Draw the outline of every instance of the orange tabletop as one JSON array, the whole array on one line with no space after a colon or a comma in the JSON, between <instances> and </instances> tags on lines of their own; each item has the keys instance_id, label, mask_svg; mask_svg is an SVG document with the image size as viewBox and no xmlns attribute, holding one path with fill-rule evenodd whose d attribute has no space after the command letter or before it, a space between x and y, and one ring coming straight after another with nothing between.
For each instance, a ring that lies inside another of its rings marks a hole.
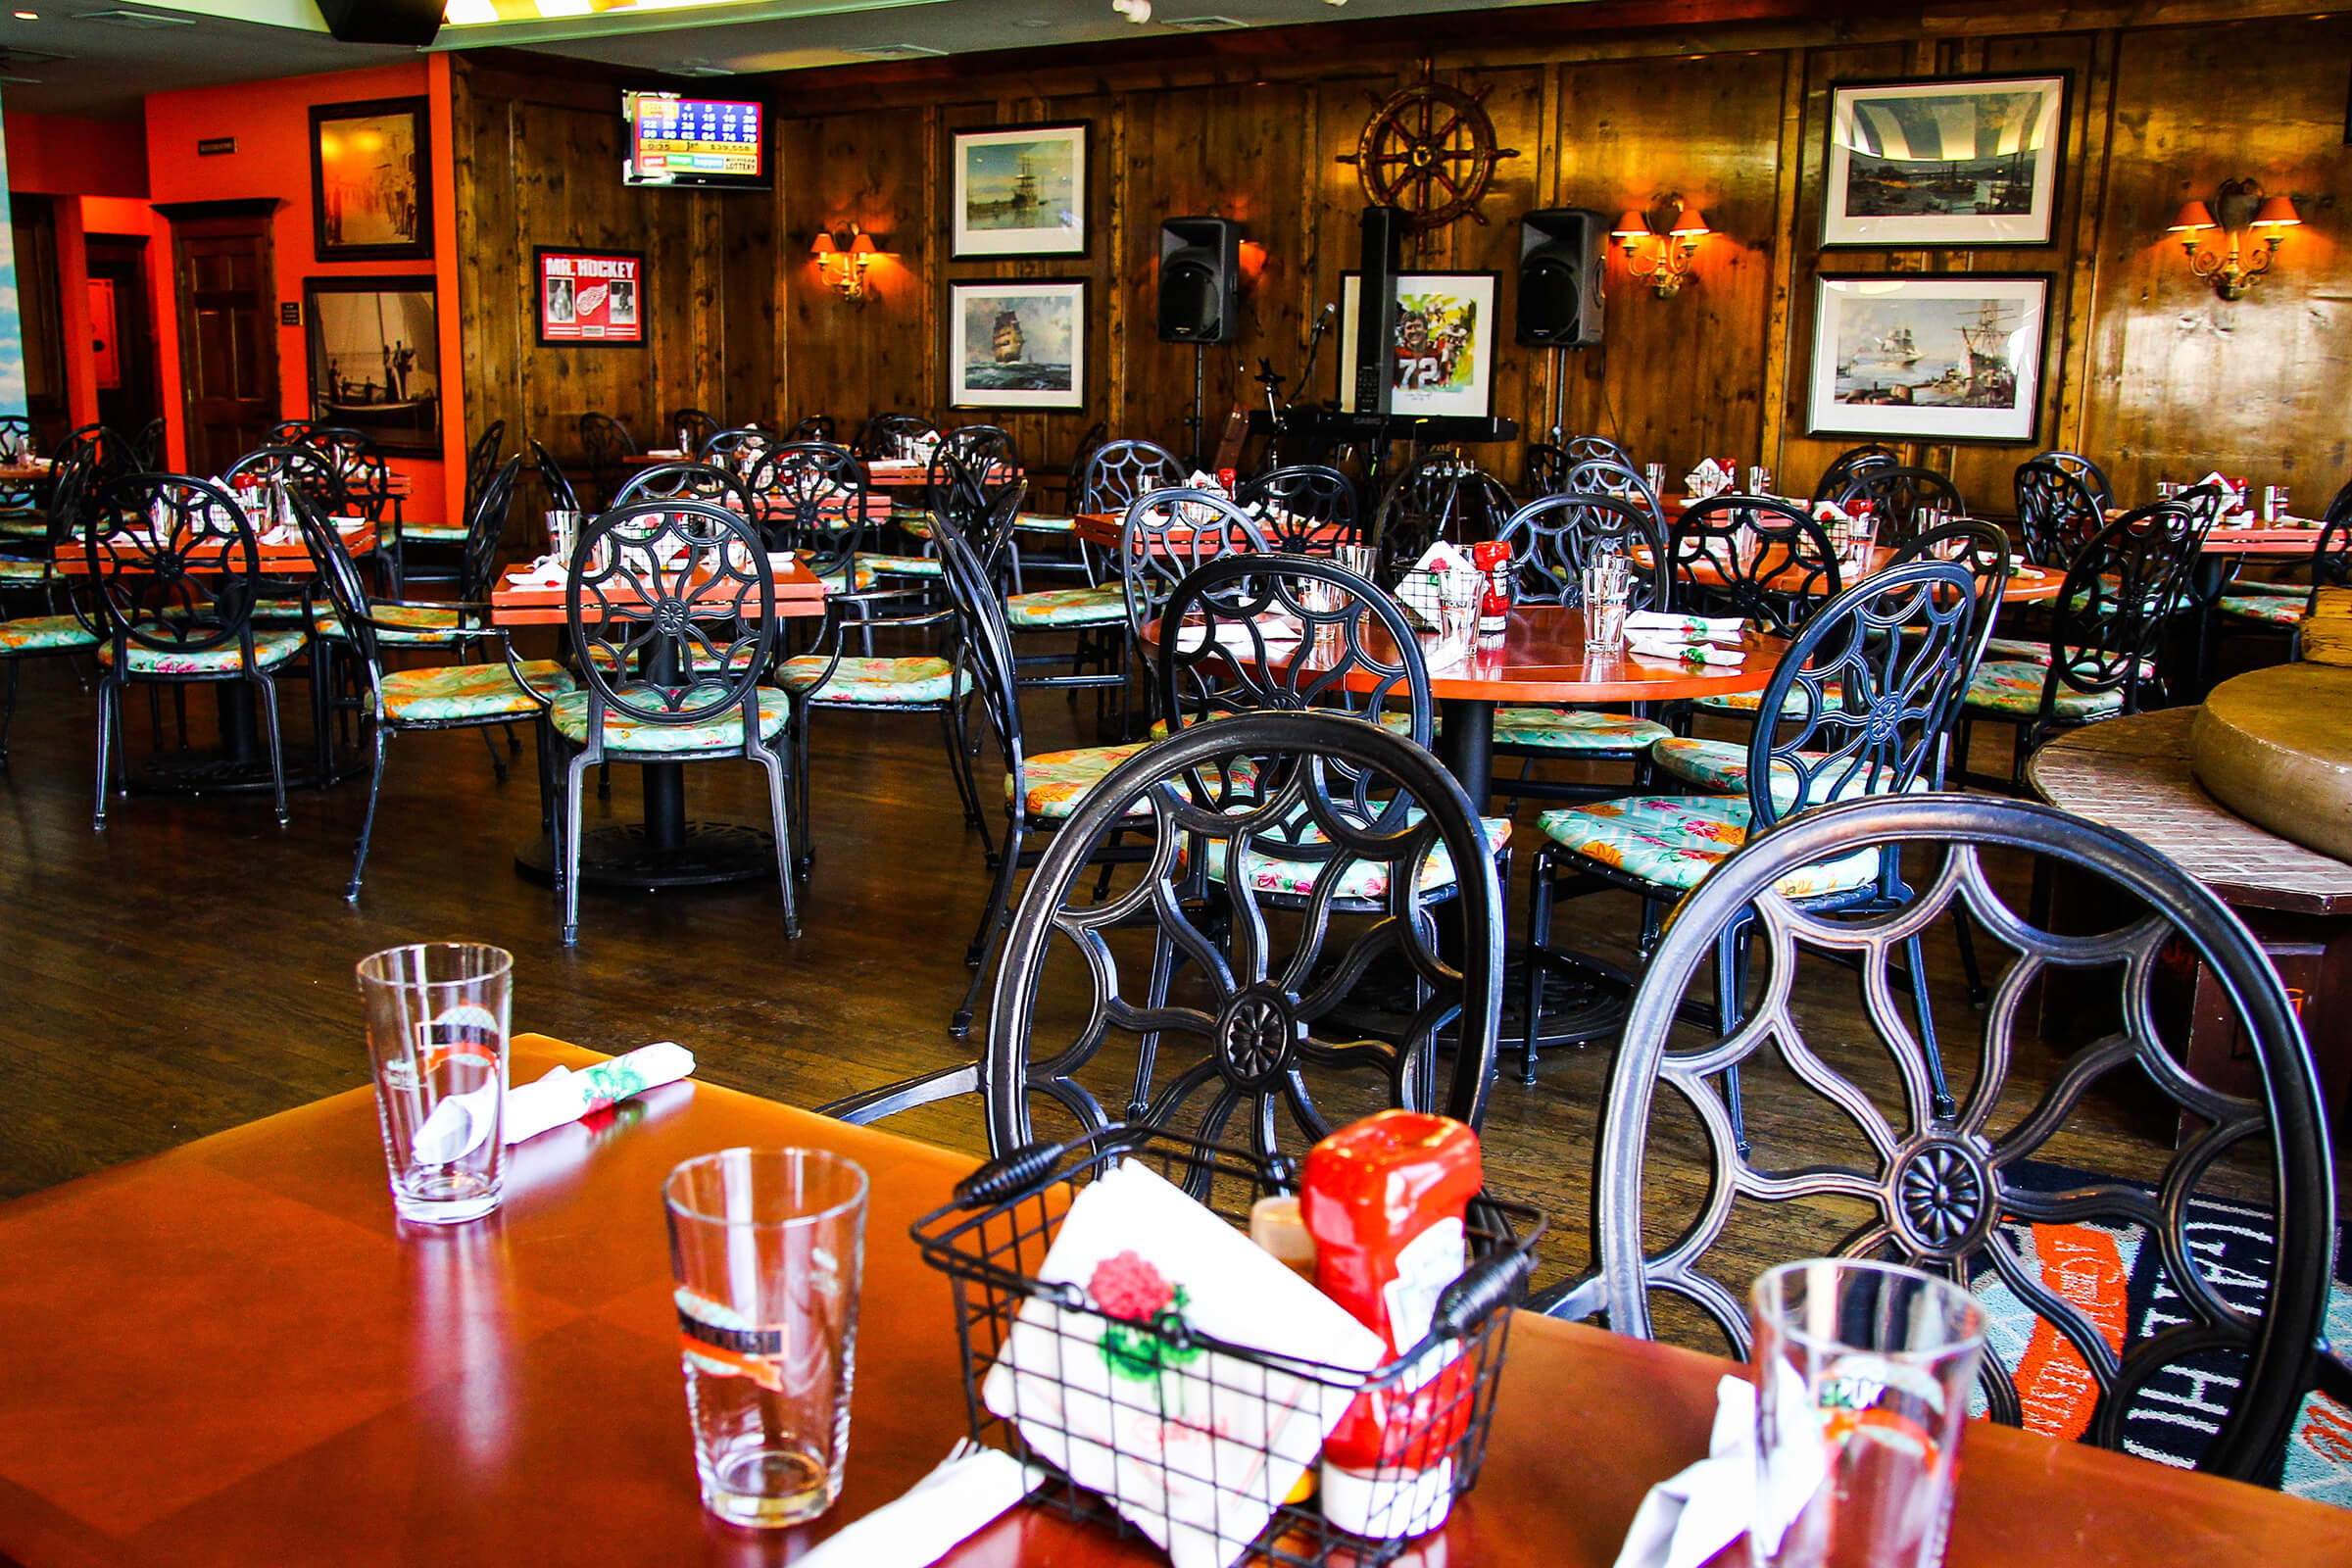
<instances>
[{"instance_id":1,"label":"orange tabletop","mask_svg":"<svg viewBox=\"0 0 2352 1568\"><path fill-rule=\"evenodd\" d=\"M315 1563L783 1564L832 1530L897 1496L945 1455L966 1423L948 1282L921 1264L906 1232L971 1167L969 1158L703 1083L660 1088L602 1121L554 1130L515 1151L505 1207L491 1219L444 1230L402 1226L391 1213L370 1090L360 1089L0 1206L0 1313L11 1353L0 1359L0 1558L31 1568ZM770 1536L720 1526L701 1513L689 1446L659 1184L677 1160L736 1144L826 1147L862 1162L872 1179L859 1349L844 1496L823 1520ZM1521 1314L1513 1324L1487 1467L1435 1546L1405 1560L1460 1568L1607 1568L1645 1488L1705 1453L1719 1377L1738 1368L1717 1358ZM1957 1568L2267 1568L2348 1560L2352 1513L1977 1422L1968 1429L1947 1563ZM950 1567L1165 1565L1150 1544L1018 1508L942 1560ZM516 1079L600 1059L579 1048L525 1034L513 1047ZM355 1003L342 1045L365 1061Z\"/></svg>"},{"instance_id":2,"label":"orange tabletop","mask_svg":"<svg viewBox=\"0 0 2352 1568\"><path fill-rule=\"evenodd\" d=\"M1116 550L1122 541L1125 513L1074 514L1072 526L1079 537L1102 548ZM1317 525L1308 531L1306 538L1315 545L1326 546L1355 542L1356 531L1351 524L1327 523ZM1178 554L1191 553L1191 529L1174 527L1156 533L1155 538L1160 548Z\"/></svg>"},{"instance_id":3,"label":"orange tabletop","mask_svg":"<svg viewBox=\"0 0 2352 1568\"><path fill-rule=\"evenodd\" d=\"M0 466L0 484L19 487L44 482L52 472L51 465L45 460L36 464Z\"/></svg>"},{"instance_id":4,"label":"orange tabletop","mask_svg":"<svg viewBox=\"0 0 2352 1568\"><path fill-rule=\"evenodd\" d=\"M2064 571L2015 562L2001 595L2003 604L2044 602L2057 598L2063 589ZM1765 587L1822 595L1827 593L1827 577L1811 574L1791 564L1762 581ZM1690 578L1696 583L1720 585L1723 579L1720 571L1710 560L1695 559L1685 564ZM1872 546L1870 575L1886 570L1898 553L1893 547ZM1844 566L1840 564L1841 588L1855 585L1843 578Z\"/></svg>"},{"instance_id":5,"label":"orange tabletop","mask_svg":"<svg viewBox=\"0 0 2352 1568\"><path fill-rule=\"evenodd\" d=\"M503 578L490 596L493 625L558 625L566 621L566 585L517 585L511 574ZM797 561L773 573L776 609L781 618L820 616L824 613L825 584L802 563Z\"/></svg>"},{"instance_id":6,"label":"orange tabletop","mask_svg":"<svg viewBox=\"0 0 2352 1568\"><path fill-rule=\"evenodd\" d=\"M2259 555L2307 556L2315 550L2321 527L2315 524L2308 527L2270 525L2256 525L2241 527L2217 526L2208 532L2201 547L2201 553L2217 555Z\"/></svg>"},{"instance_id":7,"label":"orange tabletop","mask_svg":"<svg viewBox=\"0 0 2352 1568\"><path fill-rule=\"evenodd\" d=\"M286 537L271 530L257 534L258 567L263 573L279 576L312 574L317 570L307 545L298 534ZM364 517L337 517L332 520L348 551L356 557L366 556L377 549L376 523ZM77 545L56 556L56 567L61 574L87 575L90 569L87 552ZM136 570L138 563L128 558L118 561L112 569ZM217 548L217 553L225 559L229 548L224 540ZM133 534L126 536L136 542L141 536ZM197 564L191 555L191 567Z\"/></svg>"},{"instance_id":8,"label":"orange tabletop","mask_svg":"<svg viewBox=\"0 0 2352 1568\"><path fill-rule=\"evenodd\" d=\"M909 460L877 459L866 462L869 484L878 489L921 488L928 483L929 467L927 463ZM1021 477L1021 470L996 467L982 481L988 485L1004 485Z\"/></svg>"}]
</instances>

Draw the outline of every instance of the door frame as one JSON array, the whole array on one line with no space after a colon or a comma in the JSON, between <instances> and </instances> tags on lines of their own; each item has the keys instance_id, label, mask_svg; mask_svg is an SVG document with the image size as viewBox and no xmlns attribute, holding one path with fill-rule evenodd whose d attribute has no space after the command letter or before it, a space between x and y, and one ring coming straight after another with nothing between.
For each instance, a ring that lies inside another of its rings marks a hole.
<instances>
[{"instance_id":1,"label":"door frame","mask_svg":"<svg viewBox=\"0 0 2352 1568\"><path fill-rule=\"evenodd\" d=\"M270 386L269 399L274 413L282 412L282 380L275 344L274 215L285 202L277 197L223 200L150 204L171 225L173 318L180 374L180 432L185 465L200 467L189 448L196 434L194 383L187 371L189 344L193 341L192 281L184 265L183 243L197 238L258 237L262 277L268 281L270 351L266 356Z\"/></svg>"}]
</instances>

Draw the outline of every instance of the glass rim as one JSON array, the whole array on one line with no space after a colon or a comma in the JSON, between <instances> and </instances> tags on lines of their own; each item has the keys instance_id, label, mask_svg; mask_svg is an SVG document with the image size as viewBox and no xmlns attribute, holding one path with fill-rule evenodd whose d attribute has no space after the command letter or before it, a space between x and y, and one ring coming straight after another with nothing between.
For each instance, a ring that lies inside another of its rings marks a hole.
<instances>
[{"instance_id":1,"label":"glass rim","mask_svg":"<svg viewBox=\"0 0 2352 1568\"><path fill-rule=\"evenodd\" d=\"M1969 1328L1956 1331L1945 1345L1913 1349L1880 1349L1869 1352L1894 1359L1936 1359L1964 1350L1984 1348L1990 1320L1982 1302L1955 1282L1905 1264L1866 1258L1819 1257L1792 1260L1772 1266L1758 1275L1748 1294L1756 1320L1765 1318L1762 1297L1768 1284L1799 1271L1824 1266L1851 1273L1868 1273L1932 1286L1936 1294L1957 1298L1968 1313ZM1785 1314L1774 1313L1774 1330L1782 1340L1817 1349L1857 1348L1835 1337L1825 1337L1788 1320Z\"/></svg>"},{"instance_id":2,"label":"glass rim","mask_svg":"<svg viewBox=\"0 0 2352 1568\"><path fill-rule=\"evenodd\" d=\"M679 1161L662 1180L662 1197L665 1209L674 1216L711 1225L758 1230L778 1230L809 1226L837 1217L864 1203L870 1196L871 1177L860 1162L837 1152L814 1146L745 1146L713 1151ZM736 1154L815 1156L849 1171L856 1179L855 1190L831 1205L777 1219L747 1219L720 1213L711 1213L680 1200L677 1191L678 1180L691 1169L711 1164Z\"/></svg>"},{"instance_id":3,"label":"glass rim","mask_svg":"<svg viewBox=\"0 0 2352 1568\"><path fill-rule=\"evenodd\" d=\"M360 983L407 987L419 986L431 988L472 985L511 974L514 958L510 951L489 943L457 940L402 944L368 955L355 964L355 972ZM403 978L381 972L379 961L393 955L466 950L495 956L496 960L477 974L452 979Z\"/></svg>"}]
</instances>

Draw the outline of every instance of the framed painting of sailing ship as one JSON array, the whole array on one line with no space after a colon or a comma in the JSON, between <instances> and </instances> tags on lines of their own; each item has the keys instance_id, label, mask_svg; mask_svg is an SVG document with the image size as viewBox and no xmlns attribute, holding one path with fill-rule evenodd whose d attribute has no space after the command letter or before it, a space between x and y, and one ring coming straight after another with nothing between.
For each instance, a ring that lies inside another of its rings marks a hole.
<instances>
[{"instance_id":1,"label":"framed painting of sailing ship","mask_svg":"<svg viewBox=\"0 0 2352 1568\"><path fill-rule=\"evenodd\" d=\"M1089 122L1079 122L960 130L954 133L952 259L1083 255L1088 250L1087 192Z\"/></svg>"},{"instance_id":2,"label":"framed painting of sailing ship","mask_svg":"<svg viewBox=\"0 0 2352 1568\"><path fill-rule=\"evenodd\" d=\"M1815 434L1861 434L1942 441L2031 441L2035 430L2046 331L2048 275L1875 273L1821 276L1817 282L1808 429Z\"/></svg>"},{"instance_id":3,"label":"framed painting of sailing ship","mask_svg":"<svg viewBox=\"0 0 2352 1568\"><path fill-rule=\"evenodd\" d=\"M630 251L584 251L566 248L537 247L534 252L538 344L542 345L639 346L645 341L641 306L645 277L643 253Z\"/></svg>"},{"instance_id":4,"label":"framed painting of sailing ship","mask_svg":"<svg viewBox=\"0 0 2352 1568\"><path fill-rule=\"evenodd\" d=\"M1396 330L1390 412L1401 416L1487 416L1493 411L1497 275L1492 272L1400 273L1396 275ZM1339 390L1342 411L1354 413L1360 273L1342 274Z\"/></svg>"},{"instance_id":5,"label":"framed painting of sailing ship","mask_svg":"<svg viewBox=\"0 0 2352 1568\"><path fill-rule=\"evenodd\" d=\"M1928 246L2040 245L2050 243L2059 173L2067 75L2046 75L1834 84L1822 235L1824 246Z\"/></svg>"},{"instance_id":6,"label":"framed painting of sailing ship","mask_svg":"<svg viewBox=\"0 0 2352 1568\"><path fill-rule=\"evenodd\" d=\"M435 280L431 275L311 277L304 281L312 418L365 433L384 451L440 455L442 449Z\"/></svg>"},{"instance_id":7,"label":"framed painting of sailing ship","mask_svg":"<svg viewBox=\"0 0 2352 1568\"><path fill-rule=\"evenodd\" d=\"M949 401L956 408L1077 410L1084 406L1087 284L1082 280L951 281Z\"/></svg>"},{"instance_id":8,"label":"framed painting of sailing ship","mask_svg":"<svg viewBox=\"0 0 2352 1568\"><path fill-rule=\"evenodd\" d=\"M428 110L426 97L418 96L313 106L310 111L312 194L316 260L322 263L425 260L432 256Z\"/></svg>"}]
</instances>

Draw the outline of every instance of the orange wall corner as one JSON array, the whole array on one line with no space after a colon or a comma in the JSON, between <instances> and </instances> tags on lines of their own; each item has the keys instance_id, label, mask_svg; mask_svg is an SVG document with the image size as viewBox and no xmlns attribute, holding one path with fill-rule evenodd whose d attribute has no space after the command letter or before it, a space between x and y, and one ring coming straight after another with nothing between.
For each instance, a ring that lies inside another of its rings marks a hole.
<instances>
[{"instance_id":1,"label":"orange wall corner","mask_svg":"<svg viewBox=\"0 0 2352 1568\"><path fill-rule=\"evenodd\" d=\"M0 113L6 143L9 187L12 191L36 194L99 196L144 200L149 191L146 135L138 121L97 121L27 113L11 108Z\"/></svg>"}]
</instances>

